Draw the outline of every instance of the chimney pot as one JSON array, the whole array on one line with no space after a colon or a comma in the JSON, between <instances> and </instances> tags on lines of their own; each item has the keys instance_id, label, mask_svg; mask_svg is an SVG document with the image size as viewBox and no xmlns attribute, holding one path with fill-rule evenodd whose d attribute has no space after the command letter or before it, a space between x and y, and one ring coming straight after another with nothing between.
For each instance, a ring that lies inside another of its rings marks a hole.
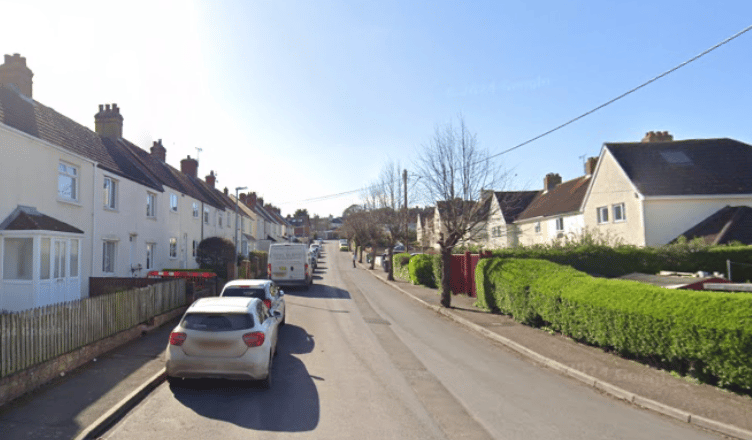
<instances>
[{"instance_id":1,"label":"chimney pot","mask_svg":"<svg viewBox=\"0 0 752 440\"><path fill-rule=\"evenodd\" d=\"M181 160L181 171L185 174L193 178L197 178L198 160L192 159L189 154L186 159Z\"/></svg>"},{"instance_id":2,"label":"chimney pot","mask_svg":"<svg viewBox=\"0 0 752 440\"><path fill-rule=\"evenodd\" d=\"M16 53L11 56L6 54L4 57L4 64L0 65L0 85L15 85L16 89L22 94L30 98L32 97L33 76L33 72L27 67L25 58Z\"/></svg>"},{"instance_id":3,"label":"chimney pot","mask_svg":"<svg viewBox=\"0 0 752 440\"><path fill-rule=\"evenodd\" d=\"M556 173L550 173L545 176L544 181L544 191L549 191L553 189L558 185L562 183L562 179L560 175Z\"/></svg>"},{"instance_id":4,"label":"chimney pot","mask_svg":"<svg viewBox=\"0 0 752 440\"><path fill-rule=\"evenodd\" d=\"M106 138L117 139L122 137L123 123L123 117L121 116L116 104L113 104L113 108L117 111L112 112L110 104L103 105L99 104L99 112L95 116L95 132L101 136Z\"/></svg>"}]
</instances>

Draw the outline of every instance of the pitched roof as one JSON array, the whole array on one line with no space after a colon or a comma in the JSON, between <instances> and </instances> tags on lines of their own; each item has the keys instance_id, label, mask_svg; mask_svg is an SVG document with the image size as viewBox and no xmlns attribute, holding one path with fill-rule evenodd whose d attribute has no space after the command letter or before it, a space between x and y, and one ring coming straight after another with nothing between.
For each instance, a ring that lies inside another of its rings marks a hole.
<instances>
[{"instance_id":1,"label":"pitched roof","mask_svg":"<svg viewBox=\"0 0 752 440\"><path fill-rule=\"evenodd\" d=\"M506 191L502 192L493 192L500 207L506 223L510 223L516 220L519 215L523 212L540 192L541 191Z\"/></svg>"},{"instance_id":2,"label":"pitched roof","mask_svg":"<svg viewBox=\"0 0 752 440\"><path fill-rule=\"evenodd\" d=\"M752 207L744 206L735 206L737 207L726 206L713 214L685 232L680 235L690 240L697 238L703 239L706 244L714 245L717 244L726 244L737 241L747 245L752 244ZM677 242L678 237L671 242Z\"/></svg>"},{"instance_id":3,"label":"pitched roof","mask_svg":"<svg viewBox=\"0 0 752 440\"><path fill-rule=\"evenodd\" d=\"M15 230L22 231L39 230L83 234L83 231L66 223L41 213L32 207L18 206L0 225L0 230Z\"/></svg>"},{"instance_id":4,"label":"pitched roof","mask_svg":"<svg viewBox=\"0 0 752 440\"><path fill-rule=\"evenodd\" d=\"M636 143L607 143L603 146L608 149L636 187L643 195L651 196L731 194L747 194L752 192L752 146L730 139L701 139L677 141Z\"/></svg>"},{"instance_id":5,"label":"pitched roof","mask_svg":"<svg viewBox=\"0 0 752 440\"><path fill-rule=\"evenodd\" d=\"M579 211L591 180L589 175L585 175L562 183L548 191L539 191L529 204L516 218L517 221L538 217L546 217Z\"/></svg>"},{"instance_id":6,"label":"pitched roof","mask_svg":"<svg viewBox=\"0 0 752 440\"><path fill-rule=\"evenodd\" d=\"M96 162L100 168L157 190L162 191L161 185L153 180L144 169L137 164L123 151L110 143L106 142L101 136L89 129L32 99L21 94L12 85L0 85L0 122L8 126Z\"/></svg>"}]
</instances>

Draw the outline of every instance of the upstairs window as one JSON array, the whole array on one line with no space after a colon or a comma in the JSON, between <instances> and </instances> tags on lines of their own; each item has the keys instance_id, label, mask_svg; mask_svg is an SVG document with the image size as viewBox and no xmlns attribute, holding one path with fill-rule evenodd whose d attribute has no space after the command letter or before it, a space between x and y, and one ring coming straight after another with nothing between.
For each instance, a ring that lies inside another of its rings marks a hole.
<instances>
[{"instance_id":1,"label":"upstairs window","mask_svg":"<svg viewBox=\"0 0 752 440\"><path fill-rule=\"evenodd\" d=\"M541 224L540 222L536 222L534 228L535 233L538 234L541 232Z\"/></svg>"},{"instance_id":2,"label":"upstairs window","mask_svg":"<svg viewBox=\"0 0 752 440\"><path fill-rule=\"evenodd\" d=\"M204 224L208 225L209 223L210 215L210 211L208 207L205 207L204 210L204 219L203 217Z\"/></svg>"},{"instance_id":3,"label":"upstairs window","mask_svg":"<svg viewBox=\"0 0 752 440\"><path fill-rule=\"evenodd\" d=\"M58 183L58 197L65 200L72 201L78 201L78 193L77 189L78 183L78 168L60 161L58 169L59 170Z\"/></svg>"},{"instance_id":4,"label":"upstairs window","mask_svg":"<svg viewBox=\"0 0 752 440\"><path fill-rule=\"evenodd\" d=\"M197 202L193 202L192 207L193 218L199 218L199 207Z\"/></svg>"},{"instance_id":5,"label":"upstairs window","mask_svg":"<svg viewBox=\"0 0 752 440\"><path fill-rule=\"evenodd\" d=\"M147 193L146 206L146 216L149 218L155 218L156 216L156 195L152 193Z\"/></svg>"},{"instance_id":6,"label":"upstairs window","mask_svg":"<svg viewBox=\"0 0 752 440\"><path fill-rule=\"evenodd\" d=\"M561 232L564 231L564 218L562 217L558 217L560 218L556 218L556 230L557 232Z\"/></svg>"},{"instance_id":7,"label":"upstairs window","mask_svg":"<svg viewBox=\"0 0 752 440\"><path fill-rule=\"evenodd\" d=\"M613 216L614 222L619 222L624 221L626 220L625 215L625 208L624 203L620 203L620 204L613 205Z\"/></svg>"},{"instance_id":8,"label":"upstairs window","mask_svg":"<svg viewBox=\"0 0 752 440\"><path fill-rule=\"evenodd\" d=\"M608 207L598 207L597 210L597 221L599 224L608 223L609 219L609 211Z\"/></svg>"},{"instance_id":9,"label":"upstairs window","mask_svg":"<svg viewBox=\"0 0 752 440\"><path fill-rule=\"evenodd\" d=\"M117 182L113 179L109 177L104 177L103 198L103 204L106 209L110 209L112 210L116 209Z\"/></svg>"},{"instance_id":10,"label":"upstairs window","mask_svg":"<svg viewBox=\"0 0 752 440\"><path fill-rule=\"evenodd\" d=\"M177 212L178 210L178 198L176 194L170 194L170 208L171 212Z\"/></svg>"}]
</instances>

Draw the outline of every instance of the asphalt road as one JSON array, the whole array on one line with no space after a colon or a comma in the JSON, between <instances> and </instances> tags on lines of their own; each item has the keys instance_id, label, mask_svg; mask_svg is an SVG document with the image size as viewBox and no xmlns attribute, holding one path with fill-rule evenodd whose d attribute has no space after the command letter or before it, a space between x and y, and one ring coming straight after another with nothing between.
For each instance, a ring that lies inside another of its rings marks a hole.
<instances>
[{"instance_id":1,"label":"asphalt road","mask_svg":"<svg viewBox=\"0 0 752 440\"><path fill-rule=\"evenodd\" d=\"M206 439L265 438L424 438L475 439L703 439L720 437L624 403L558 374L529 363L517 355L415 303L360 268L353 269L350 256L329 243L319 266L314 286L308 291L287 291L288 325L281 329L272 387L269 391L225 381L195 381L179 386L162 385L103 437L109 439L158 438Z\"/></svg>"}]
</instances>

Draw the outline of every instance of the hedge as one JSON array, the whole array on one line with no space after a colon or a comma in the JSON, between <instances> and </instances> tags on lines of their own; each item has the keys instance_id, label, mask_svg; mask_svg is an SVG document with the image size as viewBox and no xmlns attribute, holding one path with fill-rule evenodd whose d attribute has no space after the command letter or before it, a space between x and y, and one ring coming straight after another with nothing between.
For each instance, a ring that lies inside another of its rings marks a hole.
<instances>
[{"instance_id":1,"label":"hedge","mask_svg":"<svg viewBox=\"0 0 752 440\"><path fill-rule=\"evenodd\" d=\"M422 254L418 254L411 257L409 261L409 278L411 283L417 285L423 285L429 287L436 287L436 284L434 280L433 265L433 260L430 255Z\"/></svg>"},{"instance_id":2,"label":"hedge","mask_svg":"<svg viewBox=\"0 0 752 440\"><path fill-rule=\"evenodd\" d=\"M394 277L404 280L410 280L409 267L410 254L406 253L400 253L392 255L393 269Z\"/></svg>"},{"instance_id":3,"label":"hedge","mask_svg":"<svg viewBox=\"0 0 752 440\"><path fill-rule=\"evenodd\" d=\"M671 290L631 281L595 278L572 268L537 259L493 259L480 260L476 273L478 306L512 315L514 319L527 324L545 326L581 341L615 350L624 355L653 361L707 381L715 381L722 386L730 385L752 390L752 294L678 290Z\"/></svg>"},{"instance_id":4,"label":"hedge","mask_svg":"<svg viewBox=\"0 0 752 440\"><path fill-rule=\"evenodd\" d=\"M587 273L610 277L618 277L632 272L655 273L664 270L691 272L704 271L726 273L726 261L730 260L735 263L752 264L752 246L701 246L690 243L680 243L659 247L647 247L641 248L625 245L615 246L584 244L574 244L562 246L538 246L501 249L492 251L494 257L505 258L536 258L570 266ZM752 267L732 265L732 278L737 281L747 281L752 279Z\"/></svg>"}]
</instances>

